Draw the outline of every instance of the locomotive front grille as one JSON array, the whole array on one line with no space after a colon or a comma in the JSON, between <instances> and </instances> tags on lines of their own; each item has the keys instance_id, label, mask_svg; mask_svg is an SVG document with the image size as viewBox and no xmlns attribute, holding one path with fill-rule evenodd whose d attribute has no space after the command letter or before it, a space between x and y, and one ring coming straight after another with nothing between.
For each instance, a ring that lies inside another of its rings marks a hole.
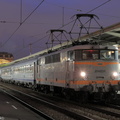
<instances>
[{"instance_id":1,"label":"locomotive front grille","mask_svg":"<svg viewBox=\"0 0 120 120\"><path fill-rule=\"evenodd\" d=\"M104 79L104 77L102 76L96 76L96 79Z\"/></svg>"}]
</instances>

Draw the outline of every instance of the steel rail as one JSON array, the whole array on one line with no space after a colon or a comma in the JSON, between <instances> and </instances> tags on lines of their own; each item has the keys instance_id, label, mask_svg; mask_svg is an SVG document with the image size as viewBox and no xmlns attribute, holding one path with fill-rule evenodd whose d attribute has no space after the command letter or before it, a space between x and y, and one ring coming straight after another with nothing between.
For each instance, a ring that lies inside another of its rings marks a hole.
<instances>
[{"instance_id":1,"label":"steel rail","mask_svg":"<svg viewBox=\"0 0 120 120\"><path fill-rule=\"evenodd\" d=\"M55 109L55 110L60 112L74 119L79 120L77 119L82 120L93 120L93 119L83 115L78 114L69 110L63 108L52 103L46 101L39 98L37 98L33 96L26 94L17 90L14 90L12 87L12 89L5 86L3 87L7 87L6 88L11 90L14 91L14 93L17 92L31 98L39 101L43 104L47 105L51 108ZM6 93L17 100L26 105L30 106L30 108L33 109L35 108L32 107L31 106L31 105L28 104L23 101L22 101L18 98L13 95L12 95L9 93L5 91ZM38 111L39 114L39 110L37 110L35 109L36 112Z\"/></svg>"},{"instance_id":2,"label":"steel rail","mask_svg":"<svg viewBox=\"0 0 120 120\"><path fill-rule=\"evenodd\" d=\"M4 90L1 90L4 92L8 95L22 104L28 108L42 117L47 120L54 120L54 119L42 112L29 104L25 102L11 94Z\"/></svg>"}]
</instances>

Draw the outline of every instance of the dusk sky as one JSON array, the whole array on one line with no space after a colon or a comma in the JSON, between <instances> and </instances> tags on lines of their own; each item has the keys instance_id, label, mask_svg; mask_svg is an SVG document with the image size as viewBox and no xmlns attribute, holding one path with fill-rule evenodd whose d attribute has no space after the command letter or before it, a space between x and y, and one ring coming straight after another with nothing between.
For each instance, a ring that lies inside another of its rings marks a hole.
<instances>
[{"instance_id":1,"label":"dusk sky","mask_svg":"<svg viewBox=\"0 0 120 120\"><path fill-rule=\"evenodd\" d=\"M12 53L15 58L16 59L17 59L30 55L30 51L29 47L31 43L32 44L31 46L32 54L38 52L47 48L45 43L48 41L48 37L44 37L48 34L46 32L50 30L51 29L57 29L71 21L71 17L76 14L88 13L97 15L100 19L98 21L101 26L106 27L120 22L120 0L5 0L0 0L0 51L3 52L7 52ZM69 30L67 29L71 27L69 24L61 29ZM40 5L35 11L35 9L40 3ZM64 18L63 15L63 9L64 11ZM21 5L21 1L22 1L22 7ZM19 24L22 23L22 25Z\"/></svg>"}]
</instances>

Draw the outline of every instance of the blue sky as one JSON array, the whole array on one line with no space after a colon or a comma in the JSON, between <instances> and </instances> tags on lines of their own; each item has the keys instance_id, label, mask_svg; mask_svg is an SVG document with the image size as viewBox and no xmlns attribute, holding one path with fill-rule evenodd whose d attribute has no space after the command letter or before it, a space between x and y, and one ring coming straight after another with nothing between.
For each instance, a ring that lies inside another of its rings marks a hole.
<instances>
[{"instance_id":1,"label":"blue sky","mask_svg":"<svg viewBox=\"0 0 120 120\"><path fill-rule=\"evenodd\" d=\"M66 24L70 22L71 20L70 18L75 14L87 13L88 12L95 8L96 8L98 9L93 10L90 14L95 14L100 18L98 22L99 22L101 26L106 27L116 23L120 22L120 15L119 13L120 9L119 4L120 6L120 0L68 0L44 0L44 1L34 13L24 22L16 32L15 31L18 27L20 24L20 20L24 21L35 8L42 0L22 0L22 17L19 16L21 16L20 11L20 4L21 0L0 0L0 46L0 51L9 52L13 54L16 60L17 59L23 57L24 57L30 54L29 44L34 43L32 42L39 41L33 44L32 45L32 53L35 53L41 50L46 49L46 45L45 44L48 38L42 39L45 35L46 37L46 32L51 29L57 29L59 28L64 24L62 23ZM62 28L68 30L70 27L70 25L67 26ZM63 19L63 7L64 9L64 22ZM101 4L106 3L104 2L108 2L107 3L103 5ZM101 5L102 5L102 6L98 8L97 7ZM14 36L12 34L15 32Z\"/></svg>"}]
</instances>

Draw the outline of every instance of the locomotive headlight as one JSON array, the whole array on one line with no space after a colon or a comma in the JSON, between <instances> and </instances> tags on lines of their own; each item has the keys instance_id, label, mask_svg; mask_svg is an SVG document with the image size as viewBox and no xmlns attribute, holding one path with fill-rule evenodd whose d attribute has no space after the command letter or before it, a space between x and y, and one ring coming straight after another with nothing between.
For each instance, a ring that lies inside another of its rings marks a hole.
<instances>
[{"instance_id":1,"label":"locomotive headlight","mask_svg":"<svg viewBox=\"0 0 120 120\"><path fill-rule=\"evenodd\" d=\"M81 72L80 74L83 78L84 76L85 78L86 74L85 72Z\"/></svg>"},{"instance_id":2,"label":"locomotive headlight","mask_svg":"<svg viewBox=\"0 0 120 120\"><path fill-rule=\"evenodd\" d=\"M113 72L113 76L116 77L118 76L118 73L117 72Z\"/></svg>"},{"instance_id":3,"label":"locomotive headlight","mask_svg":"<svg viewBox=\"0 0 120 120\"><path fill-rule=\"evenodd\" d=\"M118 72L113 72L111 77L113 80L117 79L119 75Z\"/></svg>"}]
</instances>

